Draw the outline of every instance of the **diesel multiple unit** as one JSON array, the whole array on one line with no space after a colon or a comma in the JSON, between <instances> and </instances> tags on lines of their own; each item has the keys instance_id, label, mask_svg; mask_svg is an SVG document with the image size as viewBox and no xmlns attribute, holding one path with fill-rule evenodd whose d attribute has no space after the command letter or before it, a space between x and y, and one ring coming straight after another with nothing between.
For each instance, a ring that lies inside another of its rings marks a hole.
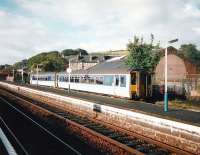
<instances>
[{"instance_id":1,"label":"diesel multiple unit","mask_svg":"<svg viewBox=\"0 0 200 155\"><path fill-rule=\"evenodd\" d=\"M151 75L147 73L140 70L132 69L129 68L125 65L124 58L116 60L109 61L98 64L90 68L85 70L81 70L73 71L69 74L65 72L53 73L46 73L32 74L30 80L30 84L47 86L54 87L69 89L76 90L96 93L103 94L120 97L125 98L134 98L143 97L141 98L147 97L151 95Z\"/></svg>"}]
</instances>

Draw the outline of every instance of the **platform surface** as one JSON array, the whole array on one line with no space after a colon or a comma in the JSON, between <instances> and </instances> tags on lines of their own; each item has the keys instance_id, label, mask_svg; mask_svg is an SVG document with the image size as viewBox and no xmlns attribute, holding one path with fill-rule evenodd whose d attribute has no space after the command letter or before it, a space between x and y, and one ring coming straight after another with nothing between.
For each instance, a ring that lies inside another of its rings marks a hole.
<instances>
[{"instance_id":1,"label":"platform surface","mask_svg":"<svg viewBox=\"0 0 200 155\"><path fill-rule=\"evenodd\" d=\"M39 87L32 85L22 85L30 88L37 89L44 91L66 96L70 96L70 97L82 99L90 101L103 105L107 105L119 108L126 109L143 113L154 116L177 121L181 122L198 126L200 126L200 112L192 111L188 110L171 108L169 106L169 110L168 112L164 112L163 110L163 106L156 105L151 103L148 103L140 101L136 101L125 99L118 98L106 96L101 95L87 92L73 91L72 89L69 94L67 90L49 87L39 86Z\"/></svg>"}]
</instances>

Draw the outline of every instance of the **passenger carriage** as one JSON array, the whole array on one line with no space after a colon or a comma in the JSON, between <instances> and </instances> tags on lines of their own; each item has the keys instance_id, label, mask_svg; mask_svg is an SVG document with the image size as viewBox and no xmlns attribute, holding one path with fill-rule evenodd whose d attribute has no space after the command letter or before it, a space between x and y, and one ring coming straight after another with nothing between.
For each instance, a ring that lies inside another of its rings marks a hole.
<instances>
[{"instance_id":1,"label":"passenger carriage","mask_svg":"<svg viewBox=\"0 0 200 155\"><path fill-rule=\"evenodd\" d=\"M70 84L70 89L76 90L96 93L103 94L120 97L125 98L136 98L140 97L142 98L147 97L151 95L151 75L140 70L129 69L124 63L124 59L117 60L108 62L101 63L86 70L71 71L73 72L69 74L65 72L55 73L42 73L38 74L38 81L37 78L37 74L32 74L32 77L30 83L33 84L63 88L68 89ZM69 80L70 77L70 82Z\"/></svg>"}]
</instances>

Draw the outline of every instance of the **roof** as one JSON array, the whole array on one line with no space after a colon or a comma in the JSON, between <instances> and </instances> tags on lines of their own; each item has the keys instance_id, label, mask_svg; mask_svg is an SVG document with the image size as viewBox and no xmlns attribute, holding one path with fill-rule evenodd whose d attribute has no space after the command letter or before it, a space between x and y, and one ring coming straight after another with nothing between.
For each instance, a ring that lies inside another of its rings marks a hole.
<instances>
[{"instance_id":1,"label":"roof","mask_svg":"<svg viewBox=\"0 0 200 155\"><path fill-rule=\"evenodd\" d=\"M81 70L73 71L72 74L119 74L119 73L123 74L127 74L131 72L132 71L125 63L125 58L122 58L117 60L111 61L109 61L103 62L92 67L85 70Z\"/></svg>"},{"instance_id":2,"label":"roof","mask_svg":"<svg viewBox=\"0 0 200 155\"><path fill-rule=\"evenodd\" d=\"M112 56L102 55L93 55L89 54L91 55L85 55L79 56L81 55L66 56L65 58L69 59L71 63L84 62L89 63L93 63L102 62L108 59L112 58Z\"/></svg>"},{"instance_id":3,"label":"roof","mask_svg":"<svg viewBox=\"0 0 200 155\"><path fill-rule=\"evenodd\" d=\"M84 69L72 71L71 75L72 74L130 74L131 71L138 71L138 69L130 69L125 63L126 57L122 57L118 59L113 59L113 61L106 61L98 64L94 66L84 70ZM41 74L54 74L51 72L47 73L38 73ZM66 72L59 72L59 74L66 74Z\"/></svg>"}]
</instances>

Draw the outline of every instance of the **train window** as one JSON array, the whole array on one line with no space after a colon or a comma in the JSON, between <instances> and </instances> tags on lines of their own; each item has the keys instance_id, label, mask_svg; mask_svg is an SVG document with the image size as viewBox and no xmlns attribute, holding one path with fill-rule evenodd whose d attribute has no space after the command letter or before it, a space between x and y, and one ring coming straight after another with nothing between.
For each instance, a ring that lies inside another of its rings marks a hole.
<instances>
[{"instance_id":1,"label":"train window","mask_svg":"<svg viewBox=\"0 0 200 155\"><path fill-rule=\"evenodd\" d=\"M94 84L95 82L95 77L93 76L88 76L88 83L90 84Z\"/></svg>"},{"instance_id":2,"label":"train window","mask_svg":"<svg viewBox=\"0 0 200 155\"><path fill-rule=\"evenodd\" d=\"M76 82L74 83L79 83L79 77L77 75L74 80Z\"/></svg>"},{"instance_id":3,"label":"train window","mask_svg":"<svg viewBox=\"0 0 200 155\"><path fill-rule=\"evenodd\" d=\"M117 75L115 75L115 86L118 86L119 84L119 76Z\"/></svg>"},{"instance_id":4,"label":"train window","mask_svg":"<svg viewBox=\"0 0 200 155\"><path fill-rule=\"evenodd\" d=\"M81 83L87 83L87 76L81 76L80 81L81 79Z\"/></svg>"},{"instance_id":5,"label":"train window","mask_svg":"<svg viewBox=\"0 0 200 155\"><path fill-rule=\"evenodd\" d=\"M59 81L63 82L64 80L64 76L60 76L59 79Z\"/></svg>"},{"instance_id":6,"label":"train window","mask_svg":"<svg viewBox=\"0 0 200 155\"><path fill-rule=\"evenodd\" d=\"M55 79L55 75L52 75L51 78L52 81L56 80Z\"/></svg>"},{"instance_id":7,"label":"train window","mask_svg":"<svg viewBox=\"0 0 200 155\"><path fill-rule=\"evenodd\" d=\"M112 86L113 80L113 76L109 75L105 75L104 77L104 81L103 84L108 86Z\"/></svg>"},{"instance_id":8,"label":"train window","mask_svg":"<svg viewBox=\"0 0 200 155\"><path fill-rule=\"evenodd\" d=\"M32 80L36 80L38 79L34 76L32 76Z\"/></svg>"},{"instance_id":9,"label":"train window","mask_svg":"<svg viewBox=\"0 0 200 155\"><path fill-rule=\"evenodd\" d=\"M136 85L136 73L132 73L131 76L131 85Z\"/></svg>"},{"instance_id":10,"label":"train window","mask_svg":"<svg viewBox=\"0 0 200 155\"><path fill-rule=\"evenodd\" d=\"M97 76L96 79L96 84L103 85L103 77L101 77Z\"/></svg>"},{"instance_id":11,"label":"train window","mask_svg":"<svg viewBox=\"0 0 200 155\"><path fill-rule=\"evenodd\" d=\"M69 82L69 80L68 76L65 76L64 80L65 82Z\"/></svg>"},{"instance_id":12,"label":"train window","mask_svg":"<svg viewBox=\"0 0 200 155\"><path fill-rule=\"evenodd\" d=\"M126 87L126 76L120 76L120 87Z\"/></svg>"},{"instance_id":13,"label":"train window","mask_svg":"<svg viewBox=\"0 0 200 155\"><path fill-rule=\"evenodd\" d=\"M74 82L74 77L71 76L70 78L70 82Z\"/></svg>"},{"instance_id":14,"label":"train window","mask_svg":"<svg viewBox=\"0 0 200 155\"><path fill-rule=\"evenodd\" d=\"M48 76L47 80L50 81L51 81L51 76Z\"/></svg>"}]
</instances>

